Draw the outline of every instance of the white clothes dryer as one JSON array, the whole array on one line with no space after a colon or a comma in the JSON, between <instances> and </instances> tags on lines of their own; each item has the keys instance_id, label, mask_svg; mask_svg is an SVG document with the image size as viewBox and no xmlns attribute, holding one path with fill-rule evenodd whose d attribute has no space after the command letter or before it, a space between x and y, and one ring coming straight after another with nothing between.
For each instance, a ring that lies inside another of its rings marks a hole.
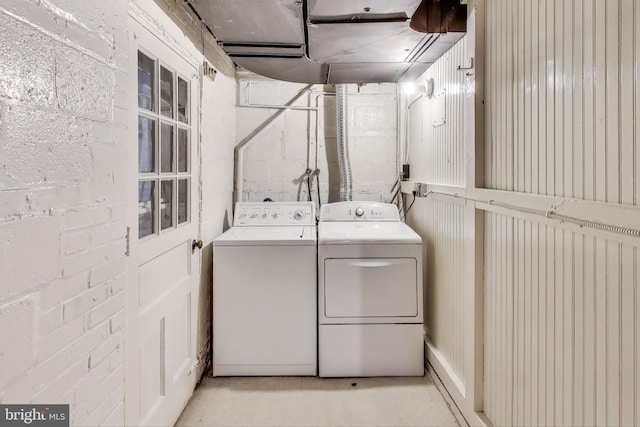
<instances>
[{"instance_id":1,"label":"white clothes dryer","mask_svg":"<svg viewBox=\"0 0 640 427\"><path fill-rule=\"evenodd\" d=\"M312 202L295 202L289 203L270 202L266 203L237 203L235 211L234 226L214 240L213 289L213 376L317 375L317 261L316 254L317 243L314 208Z\"/></svg>"},{"instance_id":2,"label":"white clothes dryer","mask_svg":"<svg viewBox=\"0 0 640 427\"><path fill-rule=\"evenodd\" d=\"M319 377L403 376L424 376L423 298L422 279L422 243L419 235L399 219L396 205L371 202L340 202L322 206L318 227L318 326Z\"/></svg>"}]
</instances>

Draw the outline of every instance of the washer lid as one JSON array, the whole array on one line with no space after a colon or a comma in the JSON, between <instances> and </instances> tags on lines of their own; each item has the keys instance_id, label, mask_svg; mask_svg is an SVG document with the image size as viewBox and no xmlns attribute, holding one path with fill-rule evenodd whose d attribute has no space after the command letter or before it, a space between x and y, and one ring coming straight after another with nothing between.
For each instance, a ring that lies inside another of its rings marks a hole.
<instances>
[{"instance_id":1,"label":"washer lid","mask_svg":"<svg viewBox=\"0 0 640 427\"><path fill-rule=\"evenodd\" d=\"M318 228L318 244L341 244L345 245L368 244L421 244L421 237L407 225L401 222L320 222Z\"/></svg>"},{"instance_id":2,"label":"washer lid","mask_svg":"<svg viewBox=\"0 0 640 427\"><path fill-rule=\"evenodd\" d=\"M289 245L316 245L316 230L313 226L259 227L245 227L235 226L225 232L214 240L214 246L265 246L278 245L282 246Z\"/></svg>"}]
</instances>

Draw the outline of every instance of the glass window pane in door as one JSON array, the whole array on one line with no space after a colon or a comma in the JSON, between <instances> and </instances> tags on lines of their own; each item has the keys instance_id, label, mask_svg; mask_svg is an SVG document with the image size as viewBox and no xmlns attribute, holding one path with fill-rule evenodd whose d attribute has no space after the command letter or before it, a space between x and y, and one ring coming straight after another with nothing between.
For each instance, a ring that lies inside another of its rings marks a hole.
<instances>
[{"instance_id":1,"label":"glass window pane in door","mask_svg":"<svg viewBox=\"0 0 640 427\"><path fill-rule=\"evenodd\" d=\"M174 204L174 180L162 180L161 183L160 209L161 225L161 230L173 227L174 223L174 212L173 208Z\"/></svg>"},{"instance_id":2,"label":"glass window pane in door","mask_svg":"<svg viewBox=\"0 0 640 427\"><path fill-rule=\"evenodd\" d=\"M155 135L155 120L141 116L138 116L138 145L139 167L139 173L145 173L154 172L156 163L155 158L156 154L155 143L156 138Z\"/></svg>"},{"instance_id":3,"label":"glass window pane in door","mask_svg":"<svg viewBox=\"0 0 640 427\"><path fill-rule=\"evenodd\" d=\"M178 120L185 123L189 123L189 85L187 81L179 77L178 78Z\"/></svg>"},{"instance_id":4,"label":"glass window pane in door","mask_svg":"<svg viewBox=\"0 0 640 427\"><path fill-rule=\"evenodd\" d=\"M141 52L138 52L138 107L151 111L155 111L155 61Z\"/></svg>"},{"instance_id":5,"label":"glass window pane in door","mask_svg":"<svg viewBox=\"0 0 640 427\"><path fill-rule=\"evenodd\" d=\"M189 132L187 129L183 129L179 128L178 131L178 172L189 172Z\"/></svg>"},{"instance_id":6,"label":"glass window pane in door","mask_svg":"<svg viewBox=\"0 0 640 427\"><path fill-rule=\"evenodd\" d=\"M188 222L189 202L189 179L178 179L178 224Z\"/></svg>"},{"instance_id":7,"label":"glass window pane in door","mask_svg":"<svg viewBox=\"0 0 640 427\"><path fill-rule=\"evenodd\" d=\"M161 114L174 119L174 77L172 72L161 66L160 69L160 89L161 95L160 104L160 110Z\"/></svg>"},{"instance_id":8,"label":"glass window pane in door","mask_svg":"<svg viewBox=\"0 0 640 427\"><path fill-rule=\"evenodd\" d=\"M174 143L175 139L175 128L172 124L162 123L161 126L161 172L165 173L168 172L175 172L175 147Z\"/></svg>"},{"instance_id":9,"label":"glass window pane in door","mask_svg":"<svg viewBox=\"0 0 640 427\"><path fill-rule=\"evenodd\" d=\"M155 215L155 181L140 181L139 184L138 206L139 218L139 239L153 234L156 227L155 220L156 216Z\"/></svg>"}]
</instances>

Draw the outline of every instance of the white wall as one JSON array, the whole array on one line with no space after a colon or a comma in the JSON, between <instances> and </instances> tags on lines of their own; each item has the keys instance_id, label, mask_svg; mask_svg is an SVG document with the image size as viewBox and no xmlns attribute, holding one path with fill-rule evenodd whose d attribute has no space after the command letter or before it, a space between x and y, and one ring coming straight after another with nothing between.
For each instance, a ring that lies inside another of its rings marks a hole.
<instances>
[{"instance_id":1,"label":"white wall","mask_svg":"<svg viewBox=\"0 0 640 427\"><path fill-rule=\"evenodd\" d=\"M198 342L198 355L203 362L210 357L211 342L213 263L213 240L228 228L232 222L233 154L235 139L235 113L236 85L235 78L218 72L215 82L205 77L203 92L201 125L202 129L201 198L201 238L204 243L201 260L201 274ZM201 370L205 368L204 363L200 366Z\"/></svg>"},{"instance_id":2,"label":"white wall","mask_svg":"<svg viewBox=\"0 0 640 427\"><path fill-rule=\"evenodd\" d=\"M126 1L95 2L89 7L75 1L58 0L50 2L1 2L0 7L0 28L3 46L0 52L0 340L0 400L4 403L71 403L71 423L76 425L123 424L123 352L125 236L126 232L125 167L129 150L126 135L128 53Z\"/></svg>"},{"instance_id":3,"label":"white wall","mask_svg":"<svg viewBox=\"0 0 640 427\"><path fill-rule=\"evenodd\" d=\"M86 2L59 0L43 2L0 2L0 31L3 37L0 52L0 338L0 403L69 403L72 425L124 425L124 298L126 279L125 241L128 205L137 201L126 199L128 158L138 152L134 141L129 141L128 122L136 110L129 110L129 73L135 71L136 63L129 60L128 2L124 1ZM201 145L201 214L200 235L206 246L202 253L198 345L200 359L207 360L210 345L212 240L223 231L231 200L235 127L235 81L228 58L214 81L204 77L202 93ZM164 31L194 55L202 55L187 37L193 33L193 21L173 6L175 25L163 11L168 9L166 3L137 2ZM207 56L215 46L215 42L207 39Z\"/></svg>"},{"instance_id":4,"label":"white wall","mask_svg":"<svg viewBox=\"0 0 640 427\"><path fill-rule=\"evenodd\" d=\"M441 367L440 375L450 378L450 386L465 396L467 388L473 386L473 369L469 365L469 358L473 356L467 347L466 333L473 319L465 301L474 295L468 292L468 263L465 259L465 246L473 229L465 226L466 209L464 200L458 200L431 193L428 197L418 197L407 215L407 222L422 236L424 249L425 327L431 364ZM413 95L404 103L409 107L405 116L408 138L407 150L412 177L410 181L429 184L428 191L445 192L460 192L464 190L467 177L467 146L473 135L468 132L468 120L473 131L473 119L466 110L467 103L473 105L474 91L474 78L458 67L467 67L470 62L470 49L473 45L473 38L468 34L433 65L417 82L418 87L432 79L434 83L433 97ZM412 203L412 196L406 195L405 207ZM412 191L413 185L404 185L404 191Z\"/></svg>"},{"instance_id":5,"label":"white wall","mask_svg":"<svg viewBox=\"0 0 640 427\"><path fill-rule=\"evenodd\" d=\"M470 77L476 79L475 98L468 98L452 113L476 124L474 128L461 127L449 144L465 146L463 155L452 157L451 169L466 169L461 186L443 174L422 169L440 154L436 132L425 130L434 112L426 107L419 122L411 111L410 152L412 165L419 165L429 196L419 200L407 217L428 243L426 284L428 297L429 360L470 424L509 425L637 425L640 421L640 330L638 281L640 213L638 209L638 122L640 118L637 69L640 62L640 9L634 1L585 2L488 0L475 2L477 14L472 14L467 54L476 58ZM459 71L444 67L434 70L440 79L449 80ZM460 341L450 338L455 333L462 334Z\"/></svg>"},{"instance_id":6,"label":"white wall","mask_svg":"<svg viewBox=\"0 0 640 427\"><path fill-rule=\"evenodd\" d=\"M294 106L304 109L290 109L275 117L279 109L247 108L245 104L270 105L283 105L289 103L306 85L269 80L249 74L241 76L238 86L237 139L239 143L248 141L244 153L242 188L243 201L260 201L269 196L275 201L307 200L308 192L306 182L299 179L307 168L320 170L320 190L322 203L339 200L339 173L336 144L335 87L316 85L294 102ZM397 108L396 85L388 84L369 84L359 88L355 85L349 85L349 150L351 162L354 200L390 201L391 191L397 175ZM312 187L312 198L316 200L317 187Z\"/></svg>"},{"instance_id":7,"label":"white wall","mask_svg":"<svg viewBox=\"0 0 640 427\"><path fill-rule=\"evenodd\" d=\"M569 211L568 215L604 224L640 229L640 210L630 205L638 205L640 158L638 149L640 102L638 67L640 63L640 8L635 0L600 2L487 2L485 155L487 188L532 194L527 198L542 210ZM640 234L636 237L588 226L582 227L514 212L500 212L490 209L485 216L485 263L488 268L485 277L485 335L487 368L485 372L485 414L496 424L525 425L537 424L574 425L637 425L640 421L640 345L638 277ZM561 196L550 203L534 194ZM507 375L495 371L498 366L509 368Z\"/></svg>"}]
</instances>

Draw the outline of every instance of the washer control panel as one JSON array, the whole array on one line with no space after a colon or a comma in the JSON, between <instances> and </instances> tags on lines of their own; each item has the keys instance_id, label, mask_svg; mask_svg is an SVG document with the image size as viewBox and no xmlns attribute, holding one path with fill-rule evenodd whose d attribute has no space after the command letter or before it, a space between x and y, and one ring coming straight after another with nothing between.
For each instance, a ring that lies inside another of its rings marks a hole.
<instances>
[{"instance_id":1,"label":"washer control panel","mask_svg":"<svg viewBox=\"0 0 640 427\"><path fill-rule=\"evenodd\" d=\"M320 222L337 221L399 221L399 213L396 205L386 203L349 201L350 202L340 202L322 205L320 215Z\"/></svg>"},{"instance_id":2,"label":"washer control panel","mask_svg":"<svg viewBox=\"0 0 640 427\"><path fill-rule=\"evenodd\" d=\"M313 202L240 202L236 204L234 222L234 226L275 226L298 225L315 225L314 205Z\"/></svg>"}]
</instances>

